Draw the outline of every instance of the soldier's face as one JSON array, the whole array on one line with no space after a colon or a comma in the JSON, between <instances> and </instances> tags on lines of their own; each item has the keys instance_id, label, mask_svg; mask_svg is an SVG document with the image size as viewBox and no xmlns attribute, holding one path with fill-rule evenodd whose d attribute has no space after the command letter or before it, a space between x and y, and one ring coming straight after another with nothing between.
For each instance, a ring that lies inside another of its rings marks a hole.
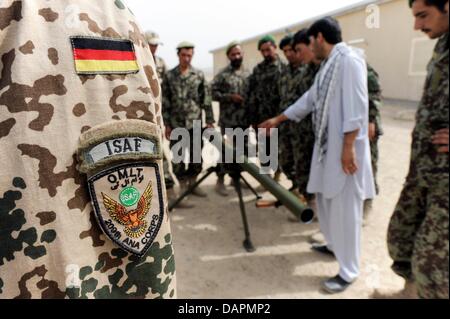
<instances>
[{"instance_id":1,"label":"soldier's face","mask_svg":"<svg viewBox=\"0 0 450 319\"><path fill-rule=\"evenodd\" d=\"M312 63L315 57L314 54L309 46L303 43L300 43L296 45L295 49L297 57L302 64L308 64Z\"/></svg>"},{"instance_id":2,"label":"soldier's face","mask_svg":"<svg viewBox=\"0 0 450 319\"><path fill-rule=\"evenodd\" d=\"M276 47L273 43L269 42L268 42L261 45L260 51L263 57L266 61L274 61L276 57Z\"/></svg>"},{"instance_id":3,"label":"soldier's face","mask_svg":"<svg viewBox=\"0 0 450 319\"><path fill-rule=\"evenodd\" d=\"M448 5L448 1L446 12L442 12L435 6L430 5L426 5L425 0L416 0L413 4L412 10L415 18L415 30L420 30L426 34L432 39L435 39L440 37L444 34L448 32L449 28Z\"/></svg>"},{"instance_id":4,"label":"soldier's face","mask_svg":"<svg viewBox=\"0 0 450 319\"><path fill-rule=\"evenodd\" d=\"M158 47L158 45L154 45L150 44L150 46L149 44L150 50L153 56L154 55L155 55L157 51Z\"/></svg>"},{"instance_id":5,"label":"soldier's face","mask_svg":"<svg viewBox=\"0 0 450 319\"><path fill-rule=\"evenodd\" d=\"M243 52L241 47L239 46L235 46L235 47L231 49L228 55L228 59L229 59L231 64L236 68L238 68L242 65L243 59Z\"/></svg>"},{"instance_id":6,"label":"soldier's face","mask_svg":"<svg viewBox=\"0 0 450 319\"><path fill-rule=\"evenodd\" d=\"M184 67L187 67L191 65L194 53L194 49L181 49L178 55L180 65Z\"/></svg>"},{"instance_id":7,"label":"soldier's face","mask_svg":"<svg viewBox=\"0 0 450 319\"><path fill-rule=\"evenodd\" d=\"M298 60L296 54L291 45L286 45L288 46L283 47L283 49L282 49L287 60L290 64L294 64L298 63Z\"/></svg>"}]
</instances>

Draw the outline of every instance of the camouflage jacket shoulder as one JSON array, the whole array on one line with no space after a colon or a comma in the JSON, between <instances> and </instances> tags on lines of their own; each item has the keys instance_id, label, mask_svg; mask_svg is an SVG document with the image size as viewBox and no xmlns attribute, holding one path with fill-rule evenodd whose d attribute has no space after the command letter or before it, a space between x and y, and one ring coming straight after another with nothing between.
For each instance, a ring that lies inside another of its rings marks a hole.
<instances>
[{"instance_id":1,"label":"camouflage jacket shoulder","mask_svg":"<svg viewBox=\"0 0 450 319\"><path fill-rule=\"evenodd\" d=\"M243 68L236 70L229 66L221 71L214 79L212 86L212 98L220 103L220 126L227 128L241 126L248 126L248 115L247 104L235 104L230 97L233 94L239 94L247 101L248 83L249 71Z\"/></svg>"},{"instance_id":2,"label":"camouflage jacket shoulder","mask_svg":"<svg viewBox=\"0 0 450 319\"><path fill-rule=\"evenodd\" d=\"M155 62L156 68L160 82L161 81L164 79L164 76L167 71L167 67L165 62L161 57L157 56L155 56Z\"/></svg>"},{"instance_id":3,"label":"camouflage jacket shoulder","mask_svg":"<svg viewBox=\"0 0 450 319\"><path fill-rule=\"evenodd\" d=\"M212 102L209 85L206 80L203 72L192 67L186 74L181 74L179 66L167 72L163 82L163 113L165 124L173 128L184 127L189 129L193 128L193 120L202 120L202 109L206 114L206 122L210 124L214 123L214 117L212 109Z\"/></svg>"},{"instance_id":4,"label":"camouflage jacket shoulder","mask_svg":"<svg viewBox=\"0 0 450 319\"><path fill-rule=\"evenodd\" d=\"M278 56L275 61L271 62L264 61L256 66L249 80L249 110L251 118L251 122L254 124L262 122L262 121L277 115L279 110L280 102L279 82L284 69L284 64Z\"/></svg>"},{"instance_id":5,"label":"camouflage jacket shoulder","mask_svg":"<svg viewBox=\"0 0 450 319\"><path fill-rule=\"evenodd\" d=\"M291 65L286 65L282 74L279 81L280 105L279 113L280 113L286 110L290 106L298 100L305 92L302 92L301 84L303 80L304 66L294 67Z\"/></svg>"},{"instance_id":6,"label":"camouflage jacket shoulder","mask_svg":"<svg viewBox=\"0 0 450 319\"><path fill-rule=\"evenodd\" d=\"M313 63L311 63L304 66L303 65L302 71L302 75L303 81L301 82L301 86L300 91L302 95L306 93L312 86L314 83L315 78L320 69L320 65L317 65Z\"/></svg>"},{"instance_id":7,"label":"camouflage jacket shoulder","mask_svg":"<svg viewBox=\"0 0 450 319\"><path fill-rule=\"evenodd\" d=\"M416 117L416 125L413 134L412 157L410 174L410 178L417 178L421 181L423 177L432 176L439 176L442 178L448 178L448 154L437 154L437 147L431 143L431 138L437 130L449 127L449 45L448 47L449 36L447 32L437 43L431 60L428 66L428 72L425 84L423 97L419 106Z\"/></svg>"}]
</instances>

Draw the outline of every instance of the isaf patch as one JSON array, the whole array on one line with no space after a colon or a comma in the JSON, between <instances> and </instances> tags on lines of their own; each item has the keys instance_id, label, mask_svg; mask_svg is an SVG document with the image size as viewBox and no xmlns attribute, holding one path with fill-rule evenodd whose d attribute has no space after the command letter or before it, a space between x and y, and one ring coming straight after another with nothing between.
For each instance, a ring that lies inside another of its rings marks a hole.
<instances>
[{"instance_id":1,"label":"isaf patch","mask_svg":"<svg viewBox=\"0 0 450 319\"><path fill-rule=\"evenodd\" d=\"M76 72L82 75L109 74L131 74L138 73L139 69L135 52L134 44L129 40L89 37L80 36L70 37L72 46Z\"/></svg>"},{"instance_id":2,"label":"isaf patch","mask_svg":"<svg viewBox=\"0 0 450 319\"><path fill-rule=\"evenodd\" d=\"M166 206L164 200L161 177L162 173L160 165L162 160L161 139L161 130L156 124L139 120L126 120L109 122L93 128L81 135L77 153L79 161L78 170L82 173L87 175L88 188L96 218L102 230L108 238L124 250L140 257L145 256L157 237L163 223Z\"/></svg>"},{"instance_id":3,"label":"isaf patch","mask_svg":"<svg viewBox=\"0 0 450 319\"><path fill-rule=\"evenodd\" d=\"M141 257L145 255L154 241L160 229L164 216L164 203L159 168L156 163L137 163L117 166L101 172L88 180L89 190L98 222L104 233L115 243L128 252Z\"/></svg>"}]
</instances>

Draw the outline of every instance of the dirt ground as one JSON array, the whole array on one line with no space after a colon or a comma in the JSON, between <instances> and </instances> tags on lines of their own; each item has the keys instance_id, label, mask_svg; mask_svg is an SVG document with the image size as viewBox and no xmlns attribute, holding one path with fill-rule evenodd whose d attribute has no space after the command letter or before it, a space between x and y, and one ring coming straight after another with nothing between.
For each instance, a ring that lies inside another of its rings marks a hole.
<instances>
[{"instance_id":1,"label":"dirt ground","mask_svg":"<svg viewBox=\"0 0 450 319\"><path fill-rule=\"evenodd\" d=\"M320 291L320 282L338 273L338 265L334 260L314 253L310 250L309 237L318 231L318 224L304 225L288 222L290 214L285 208L275 209L256 209L251 193L246 191L247 210L253 242L257 249L255 253L246 253L242 245L244 236L238 200L232 188L229 188L231 196L225 199L219 196L214 191L216 176L211 177L202 185L210 196L206 199L191 198L196 205L195 209L174 211L171 216L176 258L178 298L195 299L201 298L211 299L228 298L232 299L273 298L293 299L304 298L369 298L375 289L380 288L396 291L402 288L403 281L390 270L391 261L387 253L386 237L389 220L399 196L408 169L414 110L409 107L397 105L386 105L383 110L385 134L380 143L380 169L379 182L381 186L381 193L374 203L374 211L367 226L363 230L361 277L347 292L336 296L330 296ZM251 184L258 186L257 182L250 177ZM283 185L289 187L289 183L284 180Z\"/></svg>"}]
</instances>

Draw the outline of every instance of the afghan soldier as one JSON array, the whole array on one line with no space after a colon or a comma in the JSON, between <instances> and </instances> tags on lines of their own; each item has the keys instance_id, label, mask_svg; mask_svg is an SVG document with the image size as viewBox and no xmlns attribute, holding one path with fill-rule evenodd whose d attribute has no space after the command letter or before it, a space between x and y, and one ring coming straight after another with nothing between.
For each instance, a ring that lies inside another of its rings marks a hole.
<instances>
[{"instance_id":1,"label":"afghan soldier","mask_svg":"<svg viewBox=\"0 0 450 319\"><path fill-rule=\"evenodd\" d=\"M295 53L293 46L293 35L288 35L281 40L279 48L283 51L286 58L289 63L285 66L279 82L280 104L279 113L283 112L291 105L301 97L298 92L302 79L302 70L300 61ZM294 136L298 133L291 129L295 126L288 122L279 126L279 154L280 165L283 172L293 184L292 190L297 189L298 185L296 179L294 152L297 152L293 143Z\"/></svg>"},{"instance_id":2,"label":"afghan soldier","mask_svg":"<svg viewBox=\"0 0 450 319\"><path fill-rule=\"evenodd\" d=\"M315 196L307 192L307 186L308 184L315 139L312 120L312 116L308 115L302 122L298 123L293 122L285 123L290 125L292 133L294 149L294 159L296 176L296 180L300 194L304 197L310 207L316 209ZM290 102L286 107L290 106L307 92L313 84L316 75L319 70L321 62L316 58L313 52L310 48L310 41L307 30L303 29L294 35L293 45L299 60L302 64L301 80L294 90Z\"/></svg>"},{"instance_id":3,"label":"afghan soldier","mask_svg":"<svg viewBox=\"0 0 450 319\"><path fill-rule=\"evenodd\" d=\"M378 167L379 153L378 144L380 137L384 134L382 126L381 117L382 97L382 93L379 80L379 75L372 66L368 64L368 79L369 101L369 136L371 148L372 163L376 192L378 196L380 189L377 179ZM373 209L373 200L365 200L364 216L366 220Z\"/></svg>"},{"instance_id":4,"label":"afghan soldier","mask_svg":"<svg viewBox=\"0 0 450 319\"><path fill-rule=\"evenodd\" d=\"M431 39L439 39L429 66L423 97L418 109L413 137L410 170L404 188L390 224L388 236L389 251L394 263L392 267L395 273L407 280L406 292L410 292L415 287L420 298L449 298L449 149L449 39L448 1L438 0L409 0L415 19L415 29L424 31Z\"/></svg>"},{"instance_id":5,"label":"afghan soldier","mask_svg":"<svg viewBox=\"0 0 450 319\"><path fill-rule=\"evenodd\" d=\"M155 62L156 68L158 74L158 78L159 78L161 82L164 78L164 76L167 71L167 67L165 61L160 57L156 55L156 53L160 45L164 45L160 38L158 34L152 31L147 31L145 34L146 39L149 45L149 47Z\"/></svg>"},{"instance_id":6,"label":"afghan soldier","mask_svg":"<svg viewBox=\"0 0 450 319\"><path fill-rule=\"evenodd\" d=\"M160 88L149 49L134 17L121 1L76 1L72 0L50 1L41 0L25 1L5 0L0 2L0 142L2 167L0 174L0 298L176 298L174 257L162 175Z\"/></svg>"},{"instance_id":7,"label":"afghan soldier","mask_svg":"<svg viewBox=\"0 0 450 319\"><path fill-rule=\"evenodd\" d=\"M229 60L230 64L215 77L212 87L212 98L220 103L220 118L219 122L221 129L222 135L225 135L225 129L241 129L244 131L249 127L247 103L246 103L249 72L244 68L243 63L244 54L239 42L231 42L227 48L226 53ZM224 182L225 172L225 168L222 164L216 188L217 193L223 196L228 196Z\"/></svg>"},{"instance_id":8,"label":"afghan soldier","mask_svg":"<svg viewBox=\"0 0 450 319\"><path fill-rule=\"evenodd\" d=\"M273 36L268 35L261 38L258 43L258 49L265 60L257 65L254 69L249 79L249 99L248 103L250 123L257 130L258 124L278 114L280 102L279 82L284 69L284 65L277 53L277 45ZM260 143L266 146L266 154L270 154L270 137L260 137L264 139L264 143Z\"/></svg>"},{"instance_id":9,"label":"afghan soldier","mask_svg":"<svg viewBox=\"0 0 450 319\"><path fill-rule=\"evenodd\" d=\"M159 46L163 44L158 34L152 31L146 31L145 36L147 41L154 60L158 76L160 83L164 80L165 75L167 71L167 67L165 61L160 57L156 55ZM168 159L169 157L166 153L164 149L163 151L164 177L168 195L169 205L176 200L175 187L175 182L172 175L170 171L170 162ZM187 203L183 202L179 204L178 208L193 208L192 205L186 207ZM161 107L164 108L164 105Z\"/></svg>"},{"instance_id":10,"label":"afghan soldier","mask_svg":"<svg viewBox=\"0 0 450 319\"><path fill-rule=\"evenodd\" d=\"M194 53L194 44L187 42L183 42L177 47L179 60L179 65L167 73L163 83L163 114L166 127L166 138L170 139L170 136L173 130L180 128L188 130L190 142L181 137L176 140L171 140L171 150L176 145L181 145L183 150L188 150L190 156L189 163L185 163L183 159L178 163L173 163L173 170L180 183L182 193L188 189L190 185L195 184L197 177L202 173L202 163L201 150L203 143L201 136L195 136L194 121L202 121L202 111L205 110L207 128L213 128L214 121L214 117L212 109L212 101L208 85L203 72L194 68L191 64ZM192 194L201 197L206 197L207 195L201 188L197 187ZM200 139L201 149L196 150L194 139ZM198 157L196 162L193 157Z\"/></svg>"}]
</instances>

